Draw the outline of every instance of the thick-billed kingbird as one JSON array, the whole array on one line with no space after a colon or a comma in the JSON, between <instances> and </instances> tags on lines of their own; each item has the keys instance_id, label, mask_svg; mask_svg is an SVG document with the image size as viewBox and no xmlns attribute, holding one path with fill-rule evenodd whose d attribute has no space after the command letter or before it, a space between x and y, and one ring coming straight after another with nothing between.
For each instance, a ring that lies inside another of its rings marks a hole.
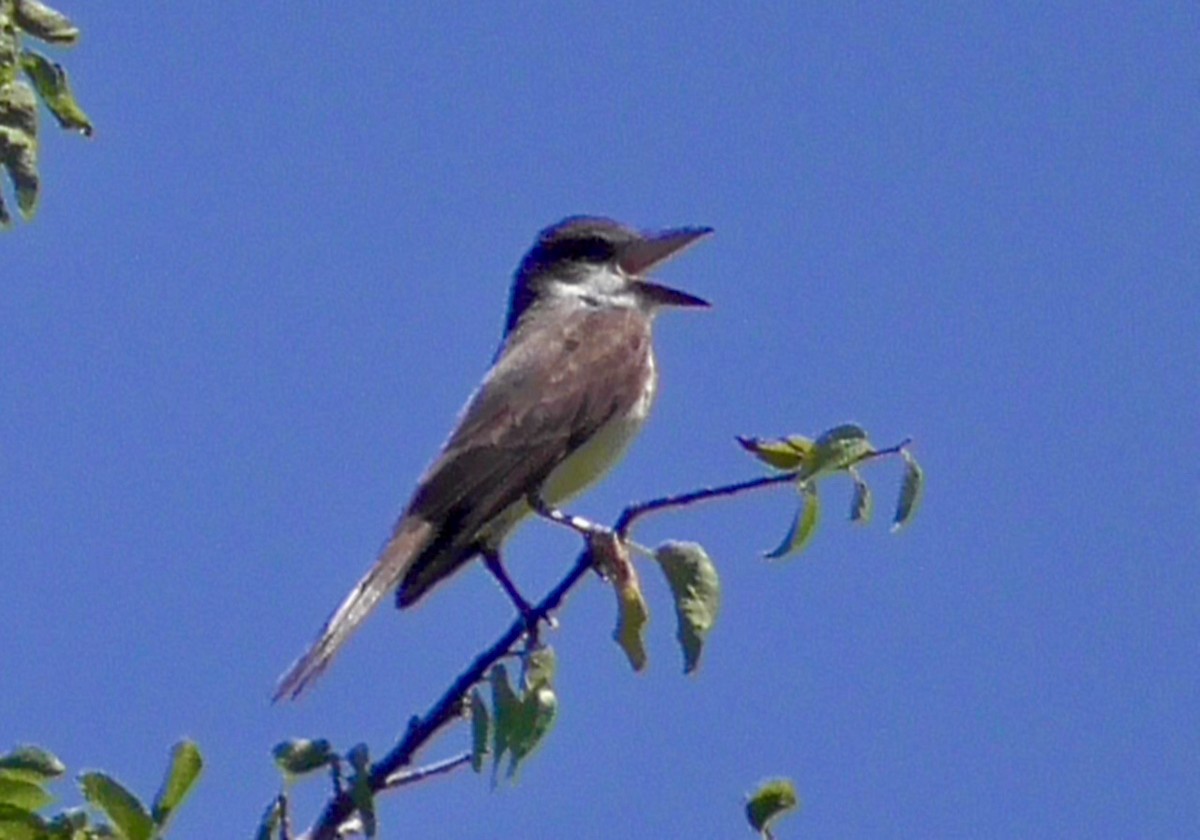
<instances>
[{"instance_id":1,"label":"thick-billed kingbird","mask_svg":"<svg viewBox=\"0 0 1200 840\"><path fill-rule=\"evenodd\" d=\"M694 226L645 234L605 218L571 217L542 231L515 273L502 339L492 366L462 412L456 428L422 478L376 562L325 623L313 645L280 680L274 698L298 696L326 667L335 653L386 594L395 588L398 607L410 606L477 555L505 582L499 563L499 546L516 525L531 512L531 498L555 505L570 498L604 475L621 457L646 420L656 391L657 377L650 331L655 314L664 306L706 307L705 300L645 279L651 270L712 231Z\"/></svg>"}]
</instances>

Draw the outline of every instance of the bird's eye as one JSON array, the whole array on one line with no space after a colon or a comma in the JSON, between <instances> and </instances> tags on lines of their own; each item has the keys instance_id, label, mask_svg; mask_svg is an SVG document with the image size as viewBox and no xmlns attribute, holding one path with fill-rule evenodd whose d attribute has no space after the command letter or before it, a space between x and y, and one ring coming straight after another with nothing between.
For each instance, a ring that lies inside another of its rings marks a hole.
<instances>
[{"instance_id":1,"label":"bird's eye","mask_svg":"<svg viewBox=\"0 0 1200 840\"><path fill-rule=\"evenodd\" d=\"M566 241L562 243L561 257L566 260L593 263L602 263L610 261L616 253L612 243L602 237L583 237Z\"/></svg>"}]
</instances>

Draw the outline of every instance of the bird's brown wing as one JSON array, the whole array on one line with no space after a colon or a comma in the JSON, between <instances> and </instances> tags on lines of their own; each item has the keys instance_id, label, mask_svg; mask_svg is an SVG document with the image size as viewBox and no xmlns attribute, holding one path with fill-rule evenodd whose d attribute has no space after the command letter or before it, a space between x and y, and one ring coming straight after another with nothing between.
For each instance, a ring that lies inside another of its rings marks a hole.
<instances>
[{"instance_id":1,"label":"bird's brown wing","mask_svg":"<svg viewBox=\"0 0 1200 840\"><path fill-rule=\"evenodd\" d=\"M581 309L556 317L554 327L539 324L537 330L524 334L518 331L488 378L467 406L460 423L437 460L423 478L401 523L413 517L434 525L439 534L404 575L397 600L404 607L416 601L433 585L451 574L476 552L481 530L540 486L561 462L612 419L627 414L642 395L649 364L649 326L644 314L629 310Z\"/></svg>"},{"instance_id":2,"label":"bird's brown wing","mask_svg":"<svg viewBox=\"0 0 1200 840\"><path fill-rule=\"evenodd\" d=\"M556 325L512 333L501 357L470 401L442 453L424 475L410 503L376 562L328 619L309 649L279 681L274 699L297 696L324 670L334 655L389 591L400 585L399 604L410 605L435 584L450 575L477 552L480 529L540 485L559 463L613 417L629 411L640 394L650 346L648 323L640 313L618 310L582 309L555 319Z\"/></svg>"}]
</instances>

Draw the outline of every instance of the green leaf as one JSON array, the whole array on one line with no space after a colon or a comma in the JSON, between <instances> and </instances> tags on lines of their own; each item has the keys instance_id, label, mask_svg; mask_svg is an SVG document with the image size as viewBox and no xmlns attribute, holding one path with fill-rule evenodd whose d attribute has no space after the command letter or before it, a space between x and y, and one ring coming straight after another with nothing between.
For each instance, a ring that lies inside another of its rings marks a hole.
<instances>
[{"instance_id":1,"label":"green leaf","mask_svg":"<svg viewBox=\"0 0 1200 840\"><path fill-rule=\"evenodd\" d=\"M90 836L85 833L89 819L87 810L80 807L65 810L54 816L46 825L47 837L51 840L75 840ZM0 837L4 836L0 829Z\"/></svg>"},{"instance_id":2,"label":"green leaf","mask_svg":"<svg viewBox=\"0 0 1200 840\"><path fill-rule=\"evenodd\" d=\"M866 524L870 519L873 507L872 495L869 487L859 473L851 466L848 471L854 483L854 490L851 503L850 514L850 521L860 524Z\"/></svg>"},{"instance_id":3,"label":"green leaf","mask_svg":"<svg viewBox=\"0 0 1200 840\"><path fill-rule=\"evenodd\" d=\"M488 672L492 690L492 708L494 715L493 744L493 752L494 769L498 767L501 760L509 749L510 743L510 736L515 720L519 713L520 702L509 680L507 670L503 664L497 664Z\"/></svg>"},{"instance_id":4,"label":"green leaf","mask_svg":"<svg viewBox=\"0 0 1200 840\"><path fill-rule=\"evenodd\" d=\"M309 740L305 739L292 739L275 745L272 751L275 762L287 776L300 776L325 767L336 757L328 740L324 739Z\"/></svg>"},{"instance_id":5,"label":"green leaf","mask_svg":"<svg viewBox=\"0 0 1200 840\"><path fill-rule=\"evenodd\" d=\"M16 0L14 17L18 26L30 35L45 42L63 45L71 45L78 41L79 31L65 15L34 0Z\"/></svg>"},{"instance_id":6,"label":"green leaf","mask_svg":"<svg viewBox=\"0 0 1200 840\"><path fill-rule=\"evenodd\" d=\"M799 486L802 502L785 537L777 547L763 556L769 559L779 559L802 550L807 546L815 532L819 517L819 500L815 483L803 482Z\"/></svg>"},{"instance_id":7,"label":"green leaf","mask_svg":"<svg viewBox=\"0 0 1200 840\"><path fill-rule=\"evenodd\" d=\"M30 811L37 811L52 802L54 797L37 781L33 781L5 771L0 771L0 802Z\"/></svg>"},{"instance_id":8,"label":"green leaf","mask_svg":"<svg viewBox=\"0 0 1200 840\"><path fill-rule=\"evenodd\" d=\"M76 101L70 87L66 72L61 66L35 51L27 49L22 51L21 59L22 67L46 106L64 129L77 130L85 136L92 136L94 129L92 123Z\"/></svg>"},{"instance_id":9,"label":"green leaf","mask_svg":"<svg viewBox=\"0 0 1200 840\"><path fill-rule=\"evenodd\" d=\"M491 717L481 693L478 689L473 689L469 698L469 704L472 734L471 767L477 773L481 773L489 750L491 735Z\"/></svg>"},{"instance_id":10,"label":"green leaf","mask_svg":"<svg viewBox=\"0 0 1200 840\"><path fill-rule=\"evenodd\" d=\"M798 470L812 454L814 443L811 439L798 435L771 440L740 436L736 438L739 444L769 466L782 471Z\"/></svg>"},{"instance_id":11,"label":"green leaf","mask_svg":"<svg viewBox=\"0 0 1200 840\"><path fill-rule=\"evenodd\" d=\"M553 648L549 646L541 646L527 653L524 657L524 682L526 689L533 689L543 685L551 685L556 671L556 658Z\"/></svg>"},{"instance_id":12,"label":"green leaf","mask_svg":"<svg viewBox=\"0 0 1200 840\"><path fill-rule=\"evenodd\" d=\"M194 742L185 740L178 743L173 747L170 763L152 807L152 819L160 829L164 827L174 812L190 792L200 775L203 765L202 757L198 747Z\"/></svg>"},{"instance_id":13,"label":"green leaf","mask_svg":"<svg viewBox=\"0 0 1200 840\"><path fill-rule=\"evenodd\" d=\"M377 828L375 812L374 792L370 785L371 767L367 745L360 743L352 748L346 756L353 770L350 780L349 792L362 821L364 834L368 837L375 837Z\"/></svg>"},{"instance_id":14,"label":"green leaf","mask_svg":"<svg viewBox=\"0 0 1200 840\"><path fill-rule=\"evenodd\" d=\"M865 430L855 424L843 424L828 430L820 435L815 442L811 457L806 462L801 478L811 478L820 473L845 469L871 455L875 451L868 439Z\"/></svg>"},{"instance_id":15,"label":"green leaf","mask_svg":"<svg viewBox=\"0 0 1200 840\"><path fill-rule=\"evenodd\" d=\"M38 134L38 121L37 98L32 87L22 80L16 79L0 85L0 126L12 128L26 135L36 141Z\"/></svg>"},{"instance_id":16,"label":"green leaf","mask_svg":"<svg viewBox=\"0 0 1200 840\"><path fill-rule=\"evenodd\" d=\"M923 491L924 479L923 472L915 459L908 450L904 449L900 451L905 463L905 469L896 510L891 531L898 530L910 521L919 505Z\"/></svg>"},{"instance_id":17,"label":"green leaf","mask_svg":"<svg viewBox=\"0 0 1200 840\"><path fill-rule=\"evenodd\" d=\"M649 615L648 607L641 592L636 575L632 575L623 581L614 581L618 605L618 618L613 637L624 652L635 673L644 670L648 661L644 638L645 629L648 623Z\"/></svg>"},{"instance_id":18,"label":"green leaf","mask_svg":"<svg viewBox=\"0 0 1200 840\"><path fill-rule=\"evenodd\" d=\"M47 780L60 777L67 771L65 766L54 754L35 746L22 746L0 757L0 770L34 781L43 779Z\"/></svg>"},{"instance_id":19,"label":"green leaf","mask_svg":"<svg viewBox=\"0 0 1200 840\"><path fill-rule=\"evenodd\" d=\"M800 803L793 783L787 779L777 779L764 782L749 798L746 805L746 816L752 828L766 837L771 837L770 826L778 817L797 808Z\"/></svg>"},{"instance_id":20,"label":"green leaf","mask_svg":"<svg viewBox=\"0 0 1200 840\"><path fill-rule=\"evenodd\" d=\"M113 778L101 772L82 773L79 780L84 795L88 802L105 813L121 835L128 840L148 840L152 837L154 830L153 822L144 804L135 796Z\"/></svg>"},{"instance_id":21,"label":"green leaf","mask_svg":"<svg viewBox=\"0 0 1200 840\"><path fill-rule=\"evenodd\" d=\"M655 548L654 556L661 566L667 579L675 604L677 619L677 637L684 653L684 673L692 673L697 667L705 638L715 623L720 605L720 583L716 568L703 548L695 543L669 541Z\"/></svg>"},{"instance_id":22,"label":"green leaf","mask_svg":"<svg viewBox=\"0 0 1200 840\"><path fill-rule=\"evenodd\" d=\"M43 840L46 836L46 823L39 815L27 809L11 804L0 802L0 839L5 840Z\"/></svg>"},{"instance_id":23,"label":"green leaf","mask_svg":"<svg viewBox=\"0 0 1200 840\"><path fill-rule=\"evenodd\" d=\"M35 213L39 191L39 177L37 169L37 143L34 137L17 129L0 126L0 162L6 170L16 192L18 207L23 217L30 218Z\"/></svg>"},{"instance_id":24,"label":"green leaf","mask_svg":"<svg viewBox=\"0 0 1200 840\"><path fill-rule=\"evenodd\" d=\"M510 780L515 778L519 764L532 753L543 740L552 727L557 715L557 698L550 685L541 685L525 693L509 732L510 761L507 774Z\"/></svg>"}]
</instances>

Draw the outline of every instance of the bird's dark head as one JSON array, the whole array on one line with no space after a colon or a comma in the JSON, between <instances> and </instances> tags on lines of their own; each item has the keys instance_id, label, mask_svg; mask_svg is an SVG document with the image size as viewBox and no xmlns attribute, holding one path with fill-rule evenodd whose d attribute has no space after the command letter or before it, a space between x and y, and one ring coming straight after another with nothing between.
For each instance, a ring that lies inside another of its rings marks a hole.
<instances>
[{"instance_id":1,"label":"bird's dark head","mask_svg":"<svg viewBox=\"0 0 1200 840\"><path fill-rule=\"evenodd\" d=\"M587 306L637 307L650 311L662 306L682 306L705 307L709 305L702 298L644 279L650 271L711 232L711 227L685 227L656 232L642 232L603 217L572 216L542 230L534 244L521 261L514 279L505 329L506 335L514 329L525 312L541 301L568 301Z\"/></svg>"}]
</instances>

